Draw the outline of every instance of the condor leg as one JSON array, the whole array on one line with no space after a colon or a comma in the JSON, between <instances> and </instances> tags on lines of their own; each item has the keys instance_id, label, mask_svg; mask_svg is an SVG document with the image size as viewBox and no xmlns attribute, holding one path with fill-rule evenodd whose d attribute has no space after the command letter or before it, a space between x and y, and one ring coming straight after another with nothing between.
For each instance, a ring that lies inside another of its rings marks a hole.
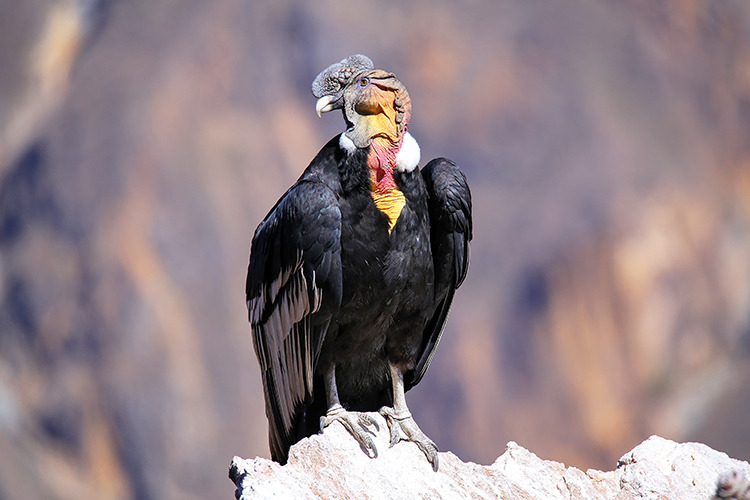
<instances>
[{"instance_id":1,"label":"condor leg","mask_svg":"<svg viewBox=\"0 0 750 500\"><path fill-rule=\"evenodd\" d=\"M393 389L393 408L383 406L378 412L386 419L391 435L390 447L402 440L414 442L425 455L431 464L434 471L438 471L438 449L434 442L423 433L414 420L407 406L405 396L403 374L395 365L389 363Z\"/></svg>"},{"instance_id":2,"label":"condor leg","mask_svg":"<svg viewBox=\"0 0 750 500\"><path fill-rule=\"evenodd\" d=\"M366 413L345 410L341 404L339 398L336 384L335 371L335 365L331 365L324 375L327 397L328 409L326 415L320 418L320 426L321 432L332 423L337 421L341 423L360 445L363 451L372 458L376 458L378 453L372 438L373 433L369 430L367 426L372 425L376 430L380 430L378 424L371 416Z\"/></svg>"}]
</instances>

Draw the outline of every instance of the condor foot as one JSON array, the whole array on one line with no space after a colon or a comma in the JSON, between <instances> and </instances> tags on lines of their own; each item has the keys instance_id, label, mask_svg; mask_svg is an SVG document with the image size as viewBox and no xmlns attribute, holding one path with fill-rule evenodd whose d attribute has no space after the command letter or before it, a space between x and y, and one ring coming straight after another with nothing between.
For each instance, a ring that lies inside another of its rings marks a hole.
<instances>
[{"instance_id":1,"label":"condor foot","mask_svg":"<svg viewBox=\"0 0 750 500\"><path fill-rule=\"evenodd\" d=\"M365 413L345 410L342 406L337 404L330 408L325 416L320 418L320 428L321 432L332 423L337 421L340 422L359 444L365 454L372 458L377 458L378 453L373 440L371 436L375 434L367 427L371 425L374 426L376 431L379 431L379 426L375 420L369 415Z\"/></svg>"},{"instance_id":2,"label":"condor foot","mask_svg":"<svg viewBox=\"0 0 750 500\"><path fill-rule=\"evenodd\" d=\"M390 433L391 438L390 443L391 447L400 441L409 441L414 442L425 455L432 466L433 470L437 473L439 465L438 454L438 449L435 443L422 432L413 418L410 413L401 414L397 414L393 408L387 407L383 407L378 411L386 420Z\"/></svg>"}]
</instances>

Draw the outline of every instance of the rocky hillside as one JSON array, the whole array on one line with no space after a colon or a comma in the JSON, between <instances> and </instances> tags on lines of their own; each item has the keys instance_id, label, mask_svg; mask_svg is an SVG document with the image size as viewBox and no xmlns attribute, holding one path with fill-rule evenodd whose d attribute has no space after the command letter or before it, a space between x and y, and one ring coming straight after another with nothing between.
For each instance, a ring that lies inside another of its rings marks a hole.
<instances>
[{"instance_id":1,"label":"rocky hillside","mask_svg":"<svg viewBox=\"0 0 750 500\"><path fill-rule=\"evenodd\" d=\"M487 1L438 3L427 0L383 2L202 0L23 0L0 5L0 499L218 499L228 491L224 464L231 455L268 456L263 400L242 292L251 234L260 220L326 141L342 130L343 120L331 114L316 118L309 84L321 68L352 53L362 52L406 83L414 106L410 130L420 144L424 160L443 155L462 165L474 192L475 235L470 272L458 295L441 345L424 380L407 395L412 412L431 439L463 459L490 464L505 443L514 439L542 456L582 468L604 468L653 433L678 441L699 440L742 460L750 458L750 40L750 3L741 0Z\"/></svg>"},{"instance_id":2,"label":"rocky hillside","mask_svg":"<svg viewBox=\"0 0 750 500\"><path fill-rule=\"evenodd\" d=\"M228 475L236 485L236 499L241 500L272 498L318 499L392 499L415 498L447 499L582 500L632 500L645 498L664 500L708 500L718 493L723 498L750 500L750 464L733 459L702 444L694 443L680 444L654 435L620 458L615 469L607 472L590 469L585 471L556 462L544 460L514 442L508 443L504 453L488 466L462 461L451 452L439 453L440 469L435 474L415 444L403 442L391 448L384 420L377 414L373 414L383 430L374 436L380 455L374 459L366 456L341 424L332 425L324 433L304 440L292 447L288 464L283 466L263 458L247 460L235 456Z\"/></svg>"}]
</instances>

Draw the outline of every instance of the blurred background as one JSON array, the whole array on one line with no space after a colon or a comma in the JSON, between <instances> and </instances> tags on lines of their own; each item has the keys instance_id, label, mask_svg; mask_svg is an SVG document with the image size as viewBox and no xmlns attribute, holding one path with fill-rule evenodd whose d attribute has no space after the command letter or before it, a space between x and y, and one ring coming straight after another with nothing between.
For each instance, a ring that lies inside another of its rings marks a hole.
<instances>
[{"instance_id":1,"label":"blurred background","mask_svg":"<svg viewBox=\"0 0 750 500\"><path fill-rule=\"evenodd\" d=\"M424 381L407 395L416 420L440 448L477 463L490 464L512 439L542 457L582 468L612 469L619 457L653 433L679 441L700 440L739 459L750 459L750 6L742 0L527 0L431 2L188 0L0 0L0 499L178 499L231 498L234 488L226 474L232 455L269 457L261 384L245 310L244 283L250 240L256 225L328 139L343 130L343 119L331 113L318 120L309 86L319 70L353 53L362 52L406 83L414 103L410 131L421 144L423 161L445 155L461 165L473 189L475 232L469 276L457 296L444 338Z\"/></svg>"}]
</instances>

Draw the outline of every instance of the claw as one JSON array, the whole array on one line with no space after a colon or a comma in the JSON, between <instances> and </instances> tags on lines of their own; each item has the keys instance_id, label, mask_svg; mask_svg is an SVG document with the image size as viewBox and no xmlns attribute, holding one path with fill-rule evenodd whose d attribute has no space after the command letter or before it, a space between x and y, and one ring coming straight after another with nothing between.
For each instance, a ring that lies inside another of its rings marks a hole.
<instances>
[{"instance_id":1,"label":"claw","mask_svg":"<svg viewBox=\"0 0 750 500\"><path fill-rule=\"evenodd\" d=\"M364 413L344 410L339 404L330 409L325 416L321 417L320 422L321 432L332 423L337 421L341 423L345 428L359 444L365 454L372 458L378 458L378 452L374 442L370 435L375 434L367 427L371 425L375 427L376 431L379 430L378 424L371 416Z\"/></svg>"},{"instance_id":2,"label":"claw","mask_svg":"<svg viewBox=\"0 0 750 500\"><path fill-rule=\"evenodd\" d=\"M358 422L361 427L370 432L367 426L370 425L374 427L376 432L380 430L379 425L376 420L372 418L372 416L366 413L359 413L359 420Z\"/></svg>"},{"instance_id":3,"label":"claw","mask_svg":"<svg viewBox=\"0 0 750 500\"><path fill-rule=\"evenodd\" d=\"M425 455L432 466L433 471L437 472L439 466L438 449L434 442L423 433L414 420L410 413L407 412L402 415L397 415L394 409L389 407L383 407L378 411L385 419L389 429L391 438L390 443L390 448L400 441L413 441Z\"/></svg>"},{"instance_id":4,"label":"claw","mask_svg":"<svg viewBox=\"0 0 750 500\"><path fill-rule=\"evenodd\" d=\"M385 418L389 431L390 439L389 448L394 446L396 444L402 439L400 435L398 425L394 425L395 417L395 413L393 409L389 407L384 406L379 410L379 414Z\"/></svg>"}]
</instances>

